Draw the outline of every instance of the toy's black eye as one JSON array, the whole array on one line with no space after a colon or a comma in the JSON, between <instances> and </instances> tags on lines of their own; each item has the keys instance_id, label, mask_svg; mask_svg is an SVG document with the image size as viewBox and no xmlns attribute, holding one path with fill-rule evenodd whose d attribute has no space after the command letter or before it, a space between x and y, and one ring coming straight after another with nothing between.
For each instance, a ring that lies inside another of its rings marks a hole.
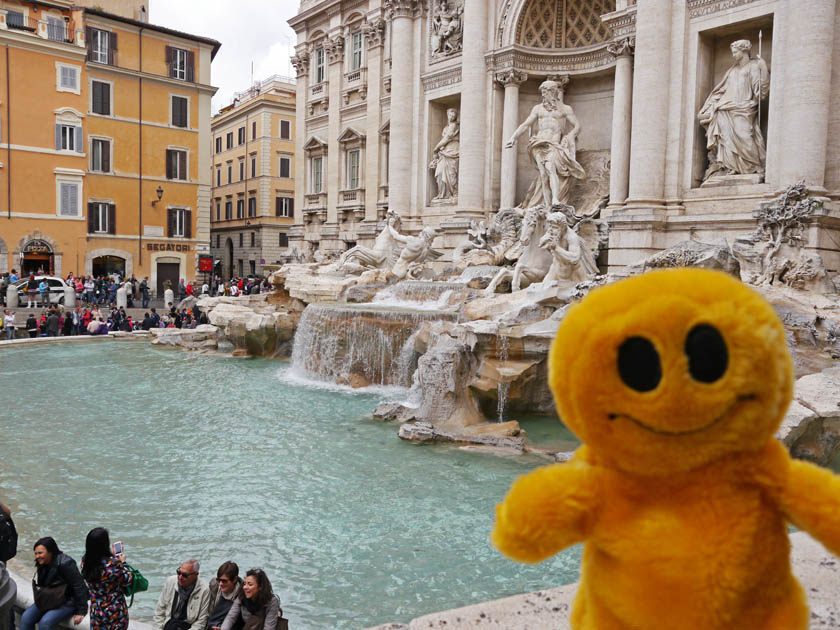
<instances>
[{"instance_id":1,"label":"toy's black eye","mask_svg":"<svg viewBox=\"0 0 840 630\"><path fill-rule=\"evenodd\" d=\"M705 383L712 383L720 379L726 371L728 364L728 353L725 341L719 331L713 326L706 324L700 324L691 329L686 339L684 351L689 360L689 372L695 380Z\"/></svg>"},{"instance_id":2,"label":"toy's black eye","mask_svg":"<svg viewBox=\"0 0 840 630\"><path fill-rule=\"evenodd\" d=\"M648 339L641 337L630 337L620 345L618 355L618 369L620 377L625 384L636 391L645 392L655 389L661 380L662 372L660 358L654 346Z\"/></svg>"}]
</instances>

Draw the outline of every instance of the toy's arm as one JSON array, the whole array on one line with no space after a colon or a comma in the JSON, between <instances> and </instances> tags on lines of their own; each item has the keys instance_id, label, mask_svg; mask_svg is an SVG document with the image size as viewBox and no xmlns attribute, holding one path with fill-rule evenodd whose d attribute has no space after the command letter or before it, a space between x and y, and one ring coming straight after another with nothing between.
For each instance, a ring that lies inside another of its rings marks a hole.
<instances>
[{"instance_id":1,"label":"toy's arm","mask_svg":"<svg viewBox=\"0 0 840 630\"><path fill-rule=\"evenodd\" d=\"M515 560L523 562L538 562L587 537L600 501L601 491L596 470L588 464L574 460L565 464L558 464L538 469L516 481L503 502L497 506L495 527L491 535L492 542L501 552Z\"/></svg>"},{"instance_id":2,"label":"toy's arm","mask_svg":"<svg viewBox=\"0 0 840 630\"><path fill-rule=\"evenodd\" d=\"M781 507L792 523L797 527L806 531L833 553L840 556L840 476L811 463L798 460L791 460L787 481L780 498Z\"/></svg>"}]
</instances>

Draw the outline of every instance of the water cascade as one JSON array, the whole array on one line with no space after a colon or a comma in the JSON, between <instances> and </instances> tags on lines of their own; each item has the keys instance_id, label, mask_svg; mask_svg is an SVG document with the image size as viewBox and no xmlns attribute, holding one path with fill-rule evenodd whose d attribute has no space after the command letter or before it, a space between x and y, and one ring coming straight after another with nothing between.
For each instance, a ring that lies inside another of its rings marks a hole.
<instances>
[{"instance_id":1,"label":"water cascade","mask_svg":"<svg viewBox=\"0 0 840 630\"><path fill-rule=\"evenodd\" d=\"M500 380L497 386L497 414L499 423L504 422L504 413L511 382ZM496 347L496 357L499 361L502 368L507 363L510 343L509 338L505 335L500 334L497 338Z\"/></svg>"},{"instance_id":2,"label":"water cascade","mask_svg":"<svg viewBox=\"0 0 840 630\"><path fill-rule=\"evenodd\" d=\"M371 384L409 386L417 364L417 357L414 350L413 337L423 322L458 319L457 313L389 307L365 304L314 303L305 308L295 335L292 356L292 370L307 376L354 386L366 386Z\"/></svg>"},{"instance_id":3,"label":"water cascade","mask_svg":"<svg viewBox=\"0 0 840 630\"><path fill-rule=\"evenodd\" d=\"M451 299L455 293L463 294L469 290L465 284L460 282L450 282L406 280L397 283L379 292L374 298L372 304L379 306L390 306L426 310L448 310Z\"/></svg>"}]
</instances>

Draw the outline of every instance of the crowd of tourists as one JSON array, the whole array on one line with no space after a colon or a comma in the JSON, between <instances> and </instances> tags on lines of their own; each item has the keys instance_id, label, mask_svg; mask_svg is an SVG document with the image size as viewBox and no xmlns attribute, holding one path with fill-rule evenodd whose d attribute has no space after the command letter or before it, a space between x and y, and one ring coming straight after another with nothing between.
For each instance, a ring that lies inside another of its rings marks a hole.
<instances>
[{"instance_id":1,"label":"crowd of tourists","mask_svg":"<svg viewBox=\"0 0 840 630\"><path fill-rule=\"evenodd\" d=\"M87 335L102 335L119 331L129 332L154 328L194 328L199 325L209 323L207 315L194 304L191 309L183 308L179 310L170 302L169 311L159 315L157 309L153 307L145 314L142 320L132 318L122 306L118 308L112 305L110 309L101 309L95 304L90 307L77 306L72 310L62 310L56 305L40 313L40 317L31 311L24 324L24 331L30 338ZM18 334L15 311L4 309L4 314L0 321L0 338L15 339Z\"/></svg>"},{"instance_id":2,"label":"crowd of tourists","mask_svg":"<svg viewBox=\"0 0 840 630\"><path fill-rule=\"evenodd\" d=\"M152 289L148 276L138 280L133 274L126 278L117 273L95 276L77 276L71 272L63 281L65 285L74 289L78 303L90 306L97 305L116 305L118 291L122 286L125 290L127 308L134 308L137 302L141 308L148 308L151 301ZM235 277L225 282L219 275L214 277L201 283L189 282L182 278L176 287L164 281L164 290L172 289L174 298L180 302L190 296L207 295L212 297L219 296L234 296L255 294L267 292L270 288L267 278L257 277ZM24 277L24 287L27 304L25 308L47 307L56 289L51 289L48 280L42 270ZM14 268L10 272L0 276L0 301L6 306L8 285L18 283L21 279Z\"/></svg>"},{"instance_id":3,"label":"crowd of tourists","mask_svg":"<svg viewBox=\"0 0 840 630\"><path fill-rule=\"evenodd\" d=\"M148 589L148 582L137 569L128 564L122 542L111 543L109 533L105 528L95 527L87 535L80 568L72 557L62 551L53 537L43 537L34 542L35 569L32 584L34 602L21 613L18 630L34 630L36 623L40 630L54 630L60 623L79 625L89 613L91 630L127 630L129 618L127 596ZM261 568L249 569L242 578L238 566L233 560L222 563L209 583L200 577L200 562L194 558L188 558L181 563L175 573L164 581L155 609L152 625L155 630L286 630L288 625L268 577ZM13 605L18 587L8 574L5 563L17 553L17 534L8 508L0 504L0 630L14 629Z\"/></svg>"}]
</instances>

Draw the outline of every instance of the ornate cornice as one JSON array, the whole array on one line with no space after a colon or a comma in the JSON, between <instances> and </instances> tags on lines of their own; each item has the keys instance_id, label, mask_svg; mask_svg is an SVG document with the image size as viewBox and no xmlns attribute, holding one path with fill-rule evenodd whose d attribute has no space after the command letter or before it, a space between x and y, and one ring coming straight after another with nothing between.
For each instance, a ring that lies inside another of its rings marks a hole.
<instances>
[{"instance_id":1,"label":"ornate cornice","mask_svg":"<svg viewBox=\"0 0 840 630\"><path fill-rule=\"evenodd\" d=\"M366 41L368 49L384 46L385 32L386 24L384 19L378 17L363 24L361 31Z\"/></svg>"},{"instance_id":2,"label":"ornate cornice","mask_svg":"<svg viewBox=\"0 0 840 630\"><path fill-rule=\"evenodd\" d=\"M607 50L609 54L617 58L626 56L631 57L633 56L635 47L635 37L624 37L619 39L614 40L607 45Z\"/></svg>"},{"instance_id":3,"label":"ornate cornice","mask_svg":"<svg viewBox=\"0 0 840 630\"><path fill-rule=\"evenodd\" d=\"M597 47L581 51L577 49L551 49L539 50L514 46L490 52L485 56L486 63L489 70L497 72L504 72L508 70L516 70L528 73L532 77L547 77L551 75L574 74L579 74L607 68L614 66L615 58L607 51L607 42Z\"/></svg>"},{"instance_id":4,"label":"ornate cornice","mask_svg":"<svg viewBox=\"0 0 840 630\"><path fill-rule=\"evenodd\" d=\"M696 18L737 7L757 1L755 0L689 0L687 6L690 18Z\"/></svg>"},{"instance_id":5,"label":"ornate cornice","mask_svg":"<svg viewBox=\"0 0 840 630\"><path fill-rule=\"evenodd\" d=\"M512 69L501 72L495 74L495 80L500 86L505 87L509 85L514 85L518 86L528 80L528 74Z\"/></svg>"},{"instance_id":6,"label":"ornate cornice","mask_svg":"<svg viewBox=\"0 0 840 630\"><path fill-rule=\"evenodd\" d=\"M636 7L635 3L623 9L601 16L602 22L610 28L613 34L614 39L618 39L629 36L634 36L636 29Z\"/></svg>"},{"instance_id":7,"label":"ornate cornice","mask_svg":"<svg viewBox=\"0 0 840 630\"><path fill-rule=\"evenodd\" d=\"M402 17L406 17L413 18L419 16L422 12L426 3L422 0L386 0L384 7L389 20Z\"/></svg>"}]
</instances>

